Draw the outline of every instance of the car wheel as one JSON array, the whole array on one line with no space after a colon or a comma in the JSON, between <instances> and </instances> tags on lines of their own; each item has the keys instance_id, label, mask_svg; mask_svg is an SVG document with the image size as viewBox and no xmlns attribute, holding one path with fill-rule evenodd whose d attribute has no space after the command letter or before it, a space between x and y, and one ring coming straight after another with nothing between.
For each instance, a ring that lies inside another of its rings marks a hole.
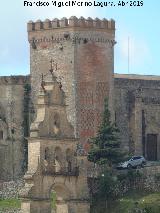
<instances>
[{"instance_id":1,"label":"car wheel","mask_svg":"<svg viewBox=\"0 0 160 213\"><path fill-rule=\"evenodd\" d=\"M130 165L129 163L127 166L128 169L131 169L132 167L131 163Z\"/></svg>"}]
</instances>

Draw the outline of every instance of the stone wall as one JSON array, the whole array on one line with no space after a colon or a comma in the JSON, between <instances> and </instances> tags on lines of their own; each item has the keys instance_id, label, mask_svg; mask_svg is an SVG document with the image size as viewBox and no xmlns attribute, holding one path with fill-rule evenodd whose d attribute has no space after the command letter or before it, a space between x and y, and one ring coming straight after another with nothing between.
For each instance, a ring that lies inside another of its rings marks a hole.
<instances>
[{"instance_id":1,"label":"stone wall","mask_svg":"<svg viewBox=\"0 0 160 213\"><path fill-rule=\"evenodd\" d=\"M158 166L147 166L143 168L134 170L114 170L114 171L118 178L117 182L114 185L111 191L115 197L119 197L123 196L128 192L134 190L136 190L142 192L159 192L160 190L160 166L156 165ZM88 183L90 191L91 194L94 195L98 192L98 187L99 189L97 178L99 176L90 176L88 179Z\"/></svg>"},{"instance_id":2,"label":"stone wall","mask_svg":"<svg viewBox=\"0 0 160 213\"><path fill-rule=\"evenodd\" d=\"M0 180L4 180L6 181L11 179L15 179L23 174L24 152L24 95L24 86L30 79L26 76L13 76L9 77L0 77L0 130L1 134L0 139Z\"/></svg>"},{"instance_id":3,"label":"stone wall","mask_svg":"<svg viewBox=\"0 0 160 213\"><path fill-rule=\"evenodd\" d=\"M116 123L120 130L120 134L122 145L125 149L130 151L131 153L139 155L144 155L147 159L150 151L151 153L153 146L151 148L147 147L147 135L152 134L157 135L157 159L160 159L160 154L159 150L160 144L160 134L159 136L160 128L160 94L160 78L157 76L149 76L127 75L123 75L115 74L115 81L114 79L115 87L115 117Z\"/></svg>"},{"instance_id":4,"label":"stone wall","mask_svg":"<svg viewBox=\"0 0 160 213\"><path fill-rule=\"evenodd\" d=\"M2 209L4 210L0 210L0 213L20 213L24 213L20 211L22 210L18 209L11 209L13 210L9 209Z\"/></svg>"},{"instance_id":5,"label":"stone wall","mask_svg":"<svg viewBox=\"0 0 160 213\"><path fill-rule=\"evenodd\" d=\"M20 179L19 180L7 182L0 182L0 199L12 199L16 198L17 199L19 195L19 191L24 187L24 181ZM21 209L12 209L8 208L2 209L0 207L0 213L21 213L19 212L23 213L19 210Z\"/></svg>"},{"instance_id":6,"label":"stone wall","mask_svg":"<svg viewBox=\"0 0 160 213\"><path fill-rule=\"evenodd\" d=\"M18 198L19 192L24 186L24 181L22 179L18 179L20 180L5 182L0 182L0 199L7 199Z\"/></svg>"}]
</instances>

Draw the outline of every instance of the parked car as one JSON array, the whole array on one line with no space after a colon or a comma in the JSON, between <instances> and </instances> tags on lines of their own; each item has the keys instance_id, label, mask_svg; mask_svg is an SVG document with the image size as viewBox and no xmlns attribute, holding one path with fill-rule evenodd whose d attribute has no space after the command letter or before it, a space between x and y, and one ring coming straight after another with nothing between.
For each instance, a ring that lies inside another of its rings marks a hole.
<instances>
[{"instance_id":1,"label":"parked car","mask_svg":"<svg viewBox=\"0 0 160 213\"><path fill-rule=\"evenodd\" d=\"M134 168L139 167L144 167L146 165L146 161L144 157L142 156L133 156L133 157L129 159L129 160L118 164L117 169Z\"/></svg>"}]
</instances>

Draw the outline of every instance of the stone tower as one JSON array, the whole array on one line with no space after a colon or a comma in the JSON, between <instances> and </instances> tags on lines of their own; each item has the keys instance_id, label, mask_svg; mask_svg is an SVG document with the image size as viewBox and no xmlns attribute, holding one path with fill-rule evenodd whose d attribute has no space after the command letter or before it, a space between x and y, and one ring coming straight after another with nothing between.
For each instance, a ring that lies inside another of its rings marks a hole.
<instances>
[{"instance_id":1,"label":"stone tower","mask_svg":"<svg viewBox=\"0 0 160 213\"><path fill-rule=\"evenodd\" d=\"M87 153L89 147L88 140L96 134L97 128L100 122L101 113L103 109L104 98L107 96L109 99L109 105L113 115L113 80L114 64L115 24L114 20L105 20L107 19L100 20L97 18L94 20L90 18L87 19L72 17L68 19L66 18L59 19L40 21L34 22L30 21L28 24L28 37L30 45L30 58L31 80L33 103L36 103L37 96L40 84L41 73L45 74L50 69L50 61L54 59L54 64L56 68L55 74L58 80L61 84L66 96L67 114L68 120L74 128L74 133L75 137L80 138L79 147L78 151L81 156Z\"/></svg>"}]
</instances>

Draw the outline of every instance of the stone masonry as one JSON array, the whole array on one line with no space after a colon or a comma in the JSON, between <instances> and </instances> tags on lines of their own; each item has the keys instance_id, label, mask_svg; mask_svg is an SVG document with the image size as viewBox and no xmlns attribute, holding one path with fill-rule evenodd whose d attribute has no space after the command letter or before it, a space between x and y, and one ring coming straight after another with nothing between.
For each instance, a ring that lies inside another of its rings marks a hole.
<instances>
[{"instance_id":1,"label":"stone masonry","mask_svg":"<svg viewBox=\"0 0 160 213\"><path fill-rule=\"evenodd\" d=\"M9 180L13 180L23 175L24 171L24 165L26 160L24 156L24 118L24 85L29 82L29 77L21 76L12 76L10 77L1 77L0 80L0 179L5 181Z\"/></svg>"},{"instance_id":2,"label":"stone masonry","mask_svg":"<svg viewBox=\"0 0 160 213\"><path fill-rule=\"evenodd\" d=\"M160 120L160 76L149 76L127 75L123 75L115 74L115 115L116 123L120 130L120 134L122 143L125 149L132 153L136 155L144 155L147 160L160 160L160 134L159 136L160 128L159 124ZM150 135L156 139L155 141L149 140Z\"/></svg>"}]
</instances>

